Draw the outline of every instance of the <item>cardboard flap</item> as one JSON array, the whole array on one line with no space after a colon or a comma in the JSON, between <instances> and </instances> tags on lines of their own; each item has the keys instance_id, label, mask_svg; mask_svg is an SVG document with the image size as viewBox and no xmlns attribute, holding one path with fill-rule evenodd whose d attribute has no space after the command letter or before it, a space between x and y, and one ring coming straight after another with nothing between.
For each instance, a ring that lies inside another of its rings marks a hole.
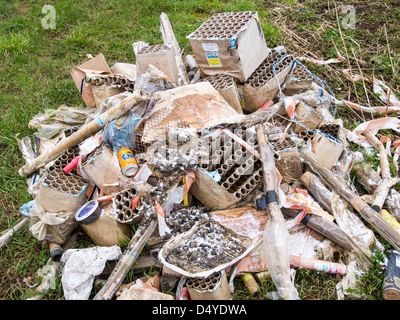
<instances>
[{"instance_id":1,"label":"cardboard flap","mask_svg":"<svg viewBox=\"0 0 400 320\"><path fill-rule=\"evenodd\" d=\"M85 103L87 107L92 107L97 106L93 95L93 91L92 87L84 85L84 80L86 73L107 74L111 74L111 71L106 62L102 53L86 62L77 67L73 68L71 71L71 76Z\"/></svg>"}]
</instances>

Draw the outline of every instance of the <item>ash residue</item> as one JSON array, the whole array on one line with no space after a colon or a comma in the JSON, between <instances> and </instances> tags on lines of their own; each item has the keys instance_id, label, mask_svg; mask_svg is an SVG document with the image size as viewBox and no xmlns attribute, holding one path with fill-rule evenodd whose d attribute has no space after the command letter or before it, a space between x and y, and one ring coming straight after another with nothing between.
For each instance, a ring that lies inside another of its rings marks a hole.
<instances>
[{"instance_id":1,"label":"ash residue","mask_svg":"<svg viewBox=\"0 0 400 320\"><path fill-rule=\"evenodd\" d=\"M210 219L209 209L204 207L186 207L181 204L174 204L174 206L170 213L166 216L165 220L168 227L170 228L172 237L176 236L179 234L189 230L194 226L196 222Z\"/></svg>"},{"instance_id":2,"label":"ash residue","mask_svg":"<svg viewBox=\"0 0 400 320\"><path fill-rule=\"evenodd\" d=\"M199 156L198 143L197 139L198 139L197 133L191 128L181 128L177 129L170 129L168 141L157 141L147 150L146 157L147 162L152 171L158 172L164 175L176 174L178 175L189 171L196 170Z\"/></svg>"},{"instance_id":3,"label":"ash residue","mask_svg":"<svg viewBox=\"0 0 400 320\"><path fill-rule=\"evenodd\" d=\"M163 204L167 197L169 189L177 182L171 177L160 180L156 186L151 189L149 195L145 197L141 198L141 202L140 213L144 215L144 217L151 217L151 219L156 218L155 207L155 200L161 205Z\"/></svg>"},{"instance_id":4,"label":"ash residue","mask_svg":"<svg viewBox=\"0 0 400 320\"><path fill-rule=\"evenodd\" d=\"M196 170L198 159L195 154L191 154L187 155L175 149L165 148L164 150L160 150L155 156L149 159L148 164L153 171L159 171L164 174L176 174L185 173L189 171Z\"/></svg>"},{"instance_id":5,"label":"ash residue","mask_svg":"<svg viewBox=\"0 0 400 320\"><path fill-rule=\"evenodd\" d=\"M211 220L207 220L194 227L194 232L189 238L185 240L178 246L169 251L165 259L169 263L173 265L189 272L197 272L212 269L220 265L231 261L242 254L246 250L238 237L232 231L215 221Z\"/></svg>"}]
</instances>

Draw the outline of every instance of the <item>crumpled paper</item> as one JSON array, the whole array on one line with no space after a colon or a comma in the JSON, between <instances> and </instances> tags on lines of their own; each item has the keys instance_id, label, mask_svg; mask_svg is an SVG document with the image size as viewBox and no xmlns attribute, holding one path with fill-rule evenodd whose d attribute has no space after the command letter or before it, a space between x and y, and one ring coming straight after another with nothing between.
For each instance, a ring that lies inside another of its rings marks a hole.
<instances>
[{"instance_id":1,"label":"crumpled paper","mask_svg":"<svg viewBox=\"0 0 400 320\"><path fill-rule=\"evenodd\" d=\"M87 300L90 295L96 274L97 276L104 270L106 262L109 260L116 260L123 254L119 246L115 245L110 247L98 247L100 246L82 249L69 249L61 256L61 262L65 263L61 279L65 300Z\"/></svg>"},{"instance_id":2,"label":"crumpled paper","mask_svg":"<svg viewBox=\"0 0 400 320\"><path fill-rule=\"evenodd\" d=\"M174 300L173 296L169 294L165 294L160 292L155 288L149 285L144 283L138 278L130 287L122 291L116 300Z\"/></svg>"}]
</instances>

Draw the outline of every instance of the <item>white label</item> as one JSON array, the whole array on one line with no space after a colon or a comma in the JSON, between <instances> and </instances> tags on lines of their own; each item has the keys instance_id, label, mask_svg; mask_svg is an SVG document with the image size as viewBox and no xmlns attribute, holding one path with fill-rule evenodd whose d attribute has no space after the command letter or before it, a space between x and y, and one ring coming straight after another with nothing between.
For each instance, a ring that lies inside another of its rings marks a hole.
<instances>
[{"instance_id":1,"label":"white label","mask_svg":"<svg viewBox=\"0 0 400 320\"><path fill-rule=\"evenodd\" d=\"M218 44L216 43L202 43L203 50L209 52L218 52L219 50Z\"/></svg>"}]
</instances>

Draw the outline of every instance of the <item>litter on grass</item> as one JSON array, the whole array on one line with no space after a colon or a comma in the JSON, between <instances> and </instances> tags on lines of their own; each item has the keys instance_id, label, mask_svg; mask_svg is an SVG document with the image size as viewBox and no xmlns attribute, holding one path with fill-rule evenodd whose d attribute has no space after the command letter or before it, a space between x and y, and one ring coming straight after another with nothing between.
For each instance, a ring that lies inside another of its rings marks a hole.
<instances>
[{"instance_id":1,"label":"litter on grass","mask_svg":"<svg viewBox=\"0 0 400 320\"><path fill-rule=\"evenodd\" d=\"M27 190L34 200L23 207L24 223L35 238L50 245L57 268L63 268L61 280L65 299L126 300L156 299L165 300L219 300L234 299L234 279L242 279L252 295L263 295L258 289L263 281L272 281L276 290L265 294L264 299L300 299L296 289L296 269L302 268L335 274L343 278L337 285L337 299L358 298L354 291L356 275L368 271L374 251L386 251L378 239L384 239L391 247L389 263L385 267L384 299L400 299L399 270L393 262L400 249L398 173L399 141L377 134L381 130L399 132L399 119L387 116L364 122L351 131L343 127L343 120L335 118L337 107L347 106L357 111L386 114L397 111L400 104L383 80L366 79L386 107L365 107L346 100L337 100L329 85L308 70L305 64L314 63L322 66L346 61L339 52L336 59L323 60L301 57L281 46L269 49L257 12L218 12L187 36L193 53L182 57L167 16L163 13L160 17L162 40L158 43L133 42L136 63L119 62L110 67L101 53L71 70L71 75L85 104L84 108L62 107L38 114L28 124L35 131L33 145L29 136L18 141L26 163L18 172L27 179ZM72 249L76 232L83 231L94 245L84 249ZM380 164L376 171L362 158L375 153ZM55 285L53 278L51 283L32 295L41 298ZM155 265L159 275L150 278L140 276ZM10 242L14 232L6 232L0 239L0 245ZM357 190L350 176L351 170L365 190ZM363 153L350 151L350 142L366 149ZM126 276L132 269L137 277L133 282L127 283ZM344 69L344 73L350 81L360 81ZM390 157L396 169L395 177L390 170Z\"/></svg>"}]
</instances>

